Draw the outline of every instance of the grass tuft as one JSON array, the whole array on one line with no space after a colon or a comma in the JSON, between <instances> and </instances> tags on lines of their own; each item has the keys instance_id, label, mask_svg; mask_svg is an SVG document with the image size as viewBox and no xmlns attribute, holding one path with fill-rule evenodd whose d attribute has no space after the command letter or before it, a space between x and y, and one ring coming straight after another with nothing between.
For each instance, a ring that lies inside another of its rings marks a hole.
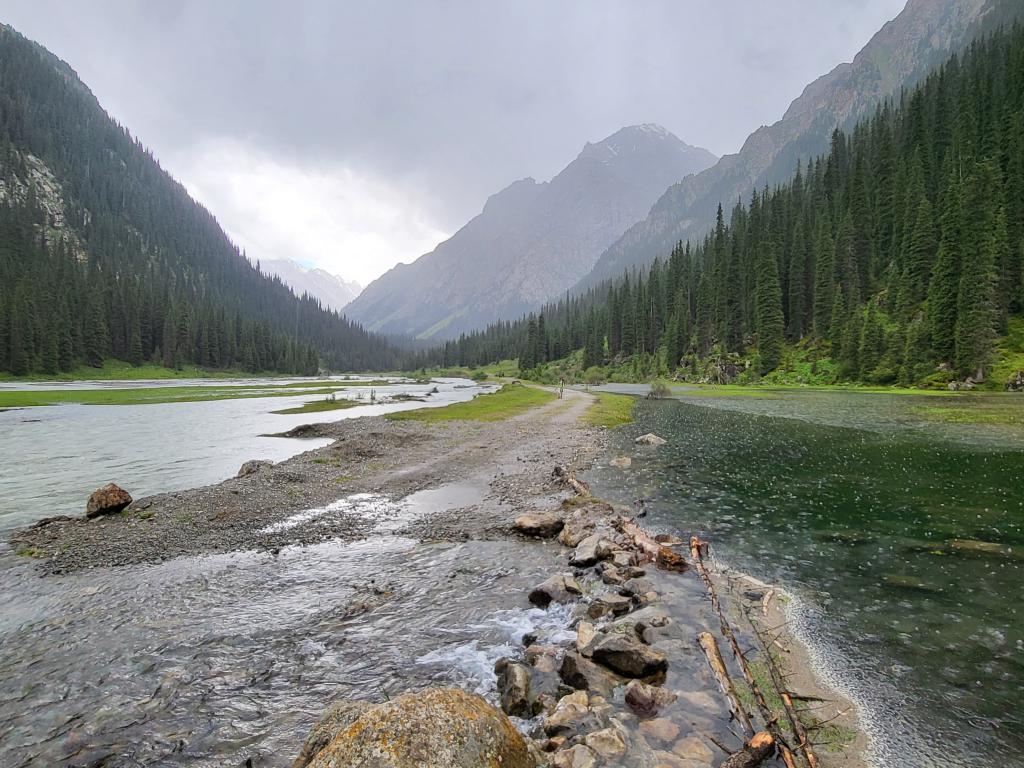
<instances>
[{"instance_id":1,"label":"grass tuft","mask_svg":"<svg viewBox=\"0 0 1024 768\"><path fill-rule=\"evenodd\" d=\"M636 398L632 396L602 392L596 392L597 400L587 411L585 415L585 422L592 426L600 426L612 428L633 422L633 410L636 403Z\"/></svg>"}]
</instances>

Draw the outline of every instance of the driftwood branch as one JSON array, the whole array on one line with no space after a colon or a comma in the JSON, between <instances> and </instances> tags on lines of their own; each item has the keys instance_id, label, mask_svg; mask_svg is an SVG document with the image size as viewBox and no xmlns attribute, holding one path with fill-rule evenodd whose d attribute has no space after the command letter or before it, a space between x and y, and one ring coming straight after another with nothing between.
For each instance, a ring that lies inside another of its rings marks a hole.
<instances>
[{"instance_id":1,"label":"driftwood branch","mask_svg":"<svg viewBox=\"0 0 1024 768\"><path fill-rule=\"evenodd\" d=\"M775 750L775 741L772 735L766 731L761 731L753 736L744 746L741 750L731 755L726 761L722 763L720 768L753 768L772 755Z\"/></svg>"},{"instance_id":2,"label":"driftwood branch","mask_svg":"<svg viewBox=\"0 0 1024 768\"><path fill-rule=\"evenodd\" d=\"M736 639L735 635L722 609L712 577L703 561L709 546L694 535L690 541L691 560L707 590L712 607L718 616L722 634L728 642L746 681L751 690L762 716L774 740L778 745L780 755L787 768L795 768L796 764L792 753L778 728L777 719L753 675Z\"/></svg>"},{"instance_id":3,"label":"driftwood branch","mask_svg":"<svg viewBox=\"0 0 1024 768\"><path fill-rule=\"evenodd\" d=\"M653 561L659 569L668 571L683 572L689 569L689 565L683 556L652 537L631 519L623 518L619 527L620 532L632 542L636 549L642 552L647 561Z\"/></svg>"},{"instance_id":4,"label":"driftwood branch","mask_svg":"<svg viewBox=\"0 0 1024 768\"><path fill-rule=\"evenodd\" d=\"M728 700L734 717L741 726L748 738L754 736L754 731L751 721L740 700L725 665L716 640L709 632L703 632L698 635L698 642L706 657L716 681Z\"/></svg>"},{"instance_id":5,"label":"driftwood branch","mask_svg":"<svg viewBox=\"0 0 1024 768\"><path fill-rule=\"evenodd\" d=\"M589 486L584 482L577 479L574 474L561 465L556 465L553 472L554 476L562 482L570 487L577 495L584 496L590 496Z\"/></svg>"}]
</instances>

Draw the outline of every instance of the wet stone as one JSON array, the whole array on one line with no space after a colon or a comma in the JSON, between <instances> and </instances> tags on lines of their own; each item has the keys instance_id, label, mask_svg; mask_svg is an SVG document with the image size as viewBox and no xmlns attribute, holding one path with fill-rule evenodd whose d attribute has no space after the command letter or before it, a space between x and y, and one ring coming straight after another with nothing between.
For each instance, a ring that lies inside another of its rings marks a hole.
<instances>
[{"instance_id":1,"label":"wet stone","mask_svg":"<svg viewBox=\"0 0 1024 768\"><path fill-rule=\"evenodd\" d=\"M638 638L624 634L611 634L597 639L592 646L592 658L597 662L617 673L630 678L645 678L663 675L667 669L667 658L664 653L643 644Z\"/></svg>"},{"instance_id":2,"label":"wet stone","mask_svg":"<svg viewBox=\"0 0 1024 768\"><path fill-rule=\"evenodd\" d=\"M645 738L666 744L670 744L679 736L680 727L667 718L655 718L641 721L639 725L639 731Z\"/></svg>"}]
</instances>

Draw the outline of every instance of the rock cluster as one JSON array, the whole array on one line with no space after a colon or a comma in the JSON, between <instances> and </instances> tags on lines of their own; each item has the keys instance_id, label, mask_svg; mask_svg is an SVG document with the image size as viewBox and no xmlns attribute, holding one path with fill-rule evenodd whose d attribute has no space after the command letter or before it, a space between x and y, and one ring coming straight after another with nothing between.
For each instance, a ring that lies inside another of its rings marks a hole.
<instances>
[{"instance_id":1,"label":"rock cluster","mask_svg":"<svg viewBox=\"0 0 1024 768\"><path fill-rule=\"evenodd\" d=\"M581 495L564 505L556 524L545 524L541 534L535 521L546 513L530 513L517 520L514 529L527 536L556 537L567 550L569 570L552 575L529 592L529 601L535 605L570 604L575 641L558 643L532 634L525 636L522 658L503 658L496 665L498 695L504 712L529 721L539 764L556 768L593 768L626 764L668 767L709 768L715 755L698 733L686 732L669 715L678 694L665 688L670 656L657 646L672 635L673 620L658 608L659 594L647 568L681 572L687 567L684 557L671 548L683 542L672 537L635 541L636 528L608 504Z\"/></svg>"}]
</instances>

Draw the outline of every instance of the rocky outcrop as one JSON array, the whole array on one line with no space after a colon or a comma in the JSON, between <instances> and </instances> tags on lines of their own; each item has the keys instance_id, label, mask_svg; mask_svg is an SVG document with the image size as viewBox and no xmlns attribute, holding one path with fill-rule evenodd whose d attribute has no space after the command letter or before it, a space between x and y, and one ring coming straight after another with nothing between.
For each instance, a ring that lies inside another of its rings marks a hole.
<instances>
[{"instance_id":1,"label":"rocky outcrop","mask_svg":"<svg viewBox=\"0 0 1024 768\"><path fill-rule=\"evenodd\" d=\"M528 178L516 182L489 198L480 214L429 253L410 264L399 264L372 283L346 309L347 315L369 329L434 339L456 338L461 332L481 328L497 318L513 318L561 294L592 268L601 252L638 219L642 218L668 186L692 172L705 169L716 159L704 150L688 146L660 126L642 125L625 128L597 143L586 145L578 157L548 183Z\"/></svg>"},{"instance_id":2,"label":"rocky outcrop","mask_svg":"<svg viewBox=\"0 0 1024 768\"><path fill-rule=\"evenodd\" d=\"M536 764L523 738L506 716L478 696L455 688L435 688L406 694L387 702L366 707L345 708L336 704L319 724L315 726L300 758L307 762L295 761L294 768L489 768L535 768ZM325 739L336 725L334 736L317 752L306 760L309 752Z\"/></svg>"},{"instance_id":3,"label":"rocky outcrop","mask_svg":"<svg viewBox=\"0 0 1024 768\"><path fill-rule=\"evenodd\" d=\"M1010 376L1005 385L1006 391L1015 392L1024 392L1024 371L1019 370Z\"/></svg>"},{"instance_id":4,"label":"rocky outcrop","mask_svg":"<svg viewBox=\"0 0 1024 768\"><path fill-rule=\"evenodd\" d=\"M104 515L117 514L129 506L133 500L130 494L118 485L111 483L98 489L91 494L86 504L86 518L94 518Z\"/></svg>"}]
</instances>

